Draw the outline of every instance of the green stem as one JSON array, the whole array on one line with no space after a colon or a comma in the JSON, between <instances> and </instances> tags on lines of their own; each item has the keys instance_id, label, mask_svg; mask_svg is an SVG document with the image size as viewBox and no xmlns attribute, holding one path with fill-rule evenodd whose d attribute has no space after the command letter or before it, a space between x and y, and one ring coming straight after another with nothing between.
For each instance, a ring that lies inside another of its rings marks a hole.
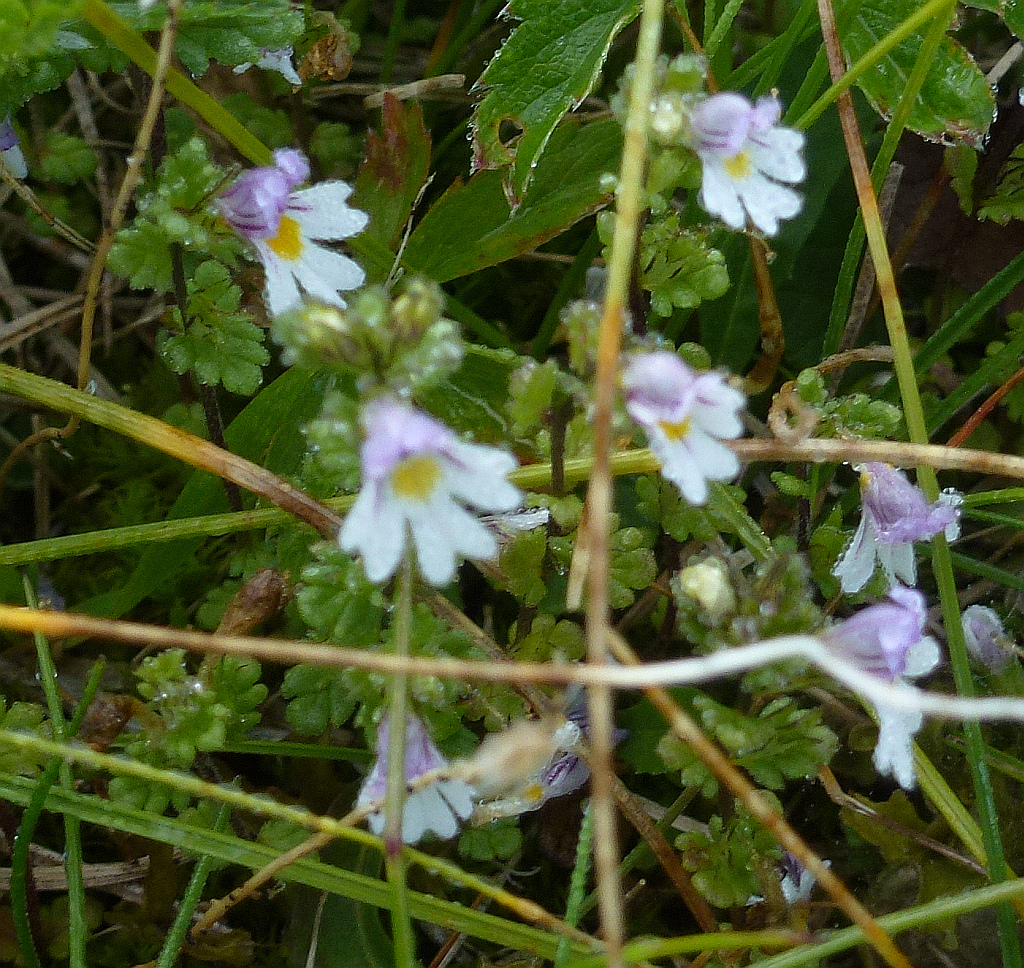
<instances>
[{"instance_id":1,"label":"green stem","mask_svg":"<svg viewBox=\"0 0 1024 968\"><path fill-rule=\"evenodd\" d=\"M590 867L593 826L591 809L589 802L584 810L579 832L576 850L576 858L571 877L566 908L565 922L573 927L577 926L583 911L583 906L586 896L586 885ZM562 938L559 943L558 951L555 960L555 968L564 968L570 955L569 938Z\"/></svg>"},{"instance_id":2,"label":"green stem","mask_svg":"<svg viewBox=\"0 0 1024 968\"><path fill-rule=\"evenodd\" d=\"M173 922L166 936L164 944L153 968L173 968L177 963L195 912L201 900L205 885L216 864L216 860L212 855L203 854L197 862ZM212 829L218 833L225 830L230 816L230 810L225 804L220 810Z\"/></svg>"},{"instance_id":3,"label":"green stem","mask_svg":"<svg viewBox=\"0 0 1024 968\"><path fill-rule=\"evenodd\" d=\"M405 860L402 850L403 821L406 791L406 724L408 713L408 676L404 673L397 673L392 677L388 715L390 723L385 799L385 824L383 833L386 873L392 896L392 930L397 968L411 968L415 963L415 944L408 902ZM407 658L410 651L410 636L413 576L411 557L406 553L397 580L397 598L394 623L394 655Z\"/></svg>"},{"instance_id":4,"label":"green stem","mask_svg":"<svg viewBox=\"0 0 1024 968\"><path fill-rule=\"evenodd\" d=\"M237 149L245 157L255 164L265 166L272 163L271 151L220 104L178 71L170 69L165 81L166 90L185 105L191 108ZM82 17L140 68L152 76L156 68L157 54L140 34L132 28L102 0L83 0Z\"/></svg>"}]
</instances>

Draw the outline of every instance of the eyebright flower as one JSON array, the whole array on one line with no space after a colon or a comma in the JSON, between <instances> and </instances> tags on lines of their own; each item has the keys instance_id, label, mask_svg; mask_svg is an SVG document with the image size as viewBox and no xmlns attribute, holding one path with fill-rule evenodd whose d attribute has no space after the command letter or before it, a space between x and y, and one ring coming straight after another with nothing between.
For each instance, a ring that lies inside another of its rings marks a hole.
<instances>
[{"instance_id":1,"label":"eyebright flower","mask_svg":"<svg viewBox=\"0 0 1024 968\"><path fill-rule=\"evenodd\" d=\"M345 204L353 188L342 181L327 181L296 192L295 188L309 177L309 165L304 155L295 149L282 149L274 152L274 165L247 170L217 198L219 212L233 228L253 245L266 273L266 303L271 316L277 316L300 305L304 293L317 300L343 308L347 305L338 292L356 289L365 279L362 268L350 258L316 243L312 240L337 241L359 233L368 223L368 215Z\"/></svg>"},{"instance_id":2,"label":"eyebright flower","mask_svg":"<svg viewBox=\"0 0 1024 968\"><path fill-rule=\"evenodd\" d=\"M821 635L825 645L839 657L869 673L891 682L906 681L932 672L939 660L939 649L934 639L924 634L926 612L924 596L915 589L897 585L889 593L889 600L861 610ZM893 776L902 787L910 790L914 785L913 738L922 726L923 718L921 712L878 705L876 709L879 722L879 734L873 760L880 774Z\"/></svg>"},{"instance_id":3,"label":"eyebright flower","mask_svg":"<svg viewBox=\"0 0 1024 968\"><path fill-rule=\"evenodd\" d=\"M755 104L736 92L724 92L710 96L696 104L690 116L694 149L702 162L703 176L699 199L701 206L710 214L719 216L731 229L744 229L748 218L758 230L769 236L777 234L779 220L793 218L801 208L801 195L787 185L801 182L807 173L802 154L804 135L795 129L778 126L782 108L776 97L762 97Z\"/></svg>"},{"instance_id":4,"label":"eyebright flower","mask_svg":"<svg viewBox=\"0 0 1024 968\"><path fill-rule=\"evenodd\" d=\"M26 162L20 144L19 137L13 126L10 115L7 115L0 124L0 152L5 163L15 177L22 179L26 177L28 173Z\"/></svg>"},{"instance_id":5,"label":"eyebright flower","mask_svg":"<svg viewBox=\"0 0 1024 968\"><path fill-rule=\"evenodd\" d=\"M255 62L255 66L262 69L275 71L283 76L285 80L296 87L302 85L302 79L296 71L292 61L294 52L291 47L274 50L263 48L259 60ZM252 61L237 65L232 71L236 74L243 73L253 66Z\"/></svg>"},{"instance_id":6,"label":"eyebright flower","mask_svg":"<svg viewBox=\"0 0 1024 968\"><path fill-rule=\"evenodd\" d=\"M363 412L364 441L361 448L362 488L339 533L339 543L344 551L361 553L368 579L381 583L395 572L411 538L421 574L432 585L443 586L453 579L459 555L480 559L494 558L498 549L497 539L478 518L465 509L464 504L483 512L507 511L520 506L521 492L505 479L518 464L512 455L493 447L462 442L453 431L435 419L389 396L370 400Z\"/></svg>"},{"instance_id":7,"label":"eyebright flower","mask_svg":"<svg viewBox=\"0 0 1024 968\"><path fill-rule=\"evenodd\" d=\"M661 473L676 485L690 504L700 505L707 499L707 480L731 480L739 471L739 459L719 440L737 438L743 430L739 412L746 402L743 394L727 385L722 375L717 373L697 373L672 351L656 351L634 355L625 367L621 377L628 413L646 431L651 450L661 466Z\"/></svg>"},{"instance_id":8,"label":"eyebright flower","mask_svg":"<svg viewBox=\"0 0 1024 968\"><path fill-rule=\"evenodd\" d=\"M994 674L1004 673L1013 661L1013 642L1007 634L999 615L990 607L979 605L971 605L962 614L962 625L967 648L972 657Z\"/></svg>"},{"instance_id":9,"label":"eyebright flower","mask_svg":"<svg viewBox=\"0 0 1024 968\"><path fill-rule=\"evenodd\" d=\"M461 822L472 814L476 799L475 791L462 779L439 779L421 787L410 790L405 798L402 821L402 838L405 843L417 843L428 831L448 840L458 833ZM424 725L416 716L409 714L406 718L405 781L410 785L424 775L443 770L448 764L429 736ZM390 722L386 714L379 726L375 745L376 759L361 787L356 802L358 808L383 801L385 795ZM378 809L368 815L368 826L379 837L385 826L383 810Z\"/></svg>"},{"instance_id":10,"label":"eyebright flower","mask_svg":"<svg viewBox=\"0 0 1024 968\"><path fill-rule=\"evenodd\" d=\"M928 504L921 489L911 483L902 472L885 463L869 462L861 468L862 517L854 538L833 567L833 574L839 579L843 593L859 592L872 576L876 561L881 565L891 587L900 581L910 586L917 581L913 542L932 538L942 530L950 542L959 536L959 495L952 491L944 492L936 502Z\"/></svg>"},{"instance_id":11,"label":"eyebright flower","mask_svg":"<svg viewBox=\"0 0 1024 968\"><path fill-rule=\"evenodd\" d=\"M502 733L490 733L473 756L454 765L455 774L465 777L487 802L478 807L476 818L482 822L503 817L515 816L538 809L549 800L570 794L582 787L590 775L589 767L579 754L580 739L589 735L589 719L585 699L581 692L571 704L563 721L558 725L542 720L521 721ZM616 729L612 736L617 744L626 734L626 730Z\"/></svg>"}]
</instances>

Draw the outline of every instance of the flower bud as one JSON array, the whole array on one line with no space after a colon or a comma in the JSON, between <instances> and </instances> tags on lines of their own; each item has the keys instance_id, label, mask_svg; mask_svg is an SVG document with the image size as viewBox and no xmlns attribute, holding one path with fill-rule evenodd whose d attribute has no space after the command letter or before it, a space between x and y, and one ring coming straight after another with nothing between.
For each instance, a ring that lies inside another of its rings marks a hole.
<instances>
[{"instance_id":1,"label":"flower bud","mask_svg":"<svg viewBox=\"0 0 1024 968\"><path fill-rule=\"evenodd\" d=\"M1013 659L1013 641L1006 633L999 615L991 608L979 605L972 605L965 610L962 616L962 625L967 648L972 658L986 667L991 674L1000 674L1007 670Z\"/></svg>"}]
</instances>

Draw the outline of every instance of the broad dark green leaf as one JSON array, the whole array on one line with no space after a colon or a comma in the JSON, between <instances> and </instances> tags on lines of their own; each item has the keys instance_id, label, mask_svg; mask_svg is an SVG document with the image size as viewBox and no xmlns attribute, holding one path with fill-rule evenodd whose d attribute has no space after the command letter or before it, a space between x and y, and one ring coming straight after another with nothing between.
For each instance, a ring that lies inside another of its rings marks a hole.
<instances>
[{"instance_id":1,"label":"broad dark green leaf","mask_svg":"<svg viewBox=\"0 0 1024 968\"><path fill-rule=\"evenodd\" d=\"M926 138L947 142L964 142L978 148L993 119L994 97L985 76L966 50L952 38L946 37L939 48L910 117L908 127ZM920 3L915 0L858 0L855 10L845 14L841 5L838 15L843 44L850 61L856 61L919 9ZM861 79L859 85L877 111L885 117L889 116L902 95L929 25L925 25L898 45Z\"/></svg>"},{"instance_id":2,"label":"broad dark green leaf","mask_svg":"<svg viewBox=\"0 0 1024 968\"><path fill-rule=\"evenodd\" d=\"M466 183L455 183L429 211L410 238L405 257L406 265L442 282L491 266L536 248L609 202L610 196L600 183L603 175L617 171L621 144L620 125L610 120L583 126L564 124L552 138L522 205L512 214L504 194L500 172L480 171Z\"/></svg>"},{"instance_id":3,"label":"broad dark green leaf","mask_svg":"<svg viewBox=\"0 0 1024 968\"><path fill-rule=\"evenodd\" d=\"M577 106L593 88L613 39L638 14L639 0L511 0L505 13L522 21L490 63L479 82L488 89L478 106L473 123L474 164L477 169L501 168L512 162L506 186L510 198L517 202L524 196L539 158L563 114ZM506 121L522 129L514 147L503 143L501 128Z\"/></svg>"}]
</instances>

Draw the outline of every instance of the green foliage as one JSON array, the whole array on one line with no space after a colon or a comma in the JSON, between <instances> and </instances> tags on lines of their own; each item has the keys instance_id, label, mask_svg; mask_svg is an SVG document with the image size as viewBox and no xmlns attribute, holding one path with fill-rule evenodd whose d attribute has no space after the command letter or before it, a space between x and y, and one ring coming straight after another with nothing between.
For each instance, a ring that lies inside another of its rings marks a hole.
<instances>
[{"instance_id":1,"label":"green foliage","mask_svg":"<svg viewBox=\"0 0 1024 968\"><path fill-rule=\"evenodd\" d=\"M199 264L211 257L232 265L241 249L241 241L208 210L208 203L213 193L224 184L224 173L209 160L206 143L194 137L178 151L165 158L149 191L138 200L139 215L118 233L108 261L110 269L128 279L133 288L169 292L174 288L173 250L182 260L185 279L192 276Z\"/></svg>"},{"instance_id":2,"label":"green foliage","mask_svg":"<svg viewBox=\"0 0 1024 968\"><path fill-rule=\"evenodd\" d=\"M816 433L821 436L867 439L894 437L901 424L902 416L899 407L881 400L876 400L863 393L855 393L833 397L829 395L825 380L820 371L813 367L800 372L795 382L796 392L800 400L807 405L807 412L798 416L800 420L806 420L810 417L817 421Z\"/></svg>"},{"instance_id":3,"label":"green foliage","mask_svg":"<svg viewBox=\"0 0 1024 968\"><path fill-rule=\"evenodd\" d=\"M305 429L309 450L308 461L303 476L307 486L317 491L332 494L342 491L354 491L358 489L360 478L359 447L361 439L359 419L359 400L350 386L346 390L332 389L325 395L321 412Z\"/></svg>"},{"instance_id":4,"label":"green foliage","mask_svg":"<svg viewBox=\"0 0 1024 968\"><path fill-rule=\"evenodd\" d=\"M292 147L296 141L289 116L284 110L267 107L258 103L247 93L238 93L225 98L221 102L257 139L271 149Z\"/></svg>"},{"instance_id":5,"label":"green foliage","mask_svg":"<svg viewBox=\"0 0 1024 968\"><path fill-rule=\"evenodd\" d=\"M191 74L200 75L205 74L211 60L232 66L259 61L264 50L276 50L292 46L301 34L303 27L302 16L285 0L263 0L256 4L243 0L187 0L182 7L178 29L176 53ZM144 11L138 3L112 3L111 6L139 31L156 31L162 28L167 14L161 4L154 4Z\"/></svg>"},{"instance_id":6,"label":"green foliage","mask_svg":"<svg viewBox=\"0 0 1024 968\"><path fill-rule=\"evenodd\" d=\"M763 876L771 872L781 856L781 850L767 831L753 819L746 809L737 801L736 815L725 821L716 814L709 822L707 832L695 831L684 834L675 841L683 865L692 872L694 885L712 906L724 908L743 906L762 889L759 874Z\"/></svg>"},{"instance_id":7,"label":"green foliage","mask_svg":"<svg viewBox=\"0 0 1024 968\"><path fill-rule=\"evenodd\" d=\"M361 389L385 388L401 394L433 387L449 377L462 361L464 349L457 324L443 315L444 297L440 287L420 276L409 279L400 295L393 299L382 285L357 291L345 309L322 305L310 305L274 319L273 338L284 347L282 361L311 369L356 374Z\"/></svg>"},{"instance_id":8,"label":"green foliage","mask_svg":"<svg viewBox=\"0 0 1024 968\"><path fill-rule=\"evenodd\" d=\"M781 790L787 781L814 777L819 766L828 764L837 749L837 737L821 720L821 713L817 710L801 709L792 698L780 697L750 715L726 706L701 693L695 693L691 703L693 714L703 728L723 749L733 764L747 771L757 784L772 790ZM656 748L669 769L679 771L680 783L685 787L697 787L705 797L715 797L719 781L690 746L669 732Z\"/></svg>"},{"instance_id":9,"label":"green foliage","mask_svg":"<svg viewBox=\"0 0 1024 968\"><path fill-rule=\"evenodd\" d=\"M726 601L721 609L709 609L705 596L695 593L684 579L685 571L671 579L677 610L677 621L680 632L701 651L710 651L728 645L737 645L781 635L806 633L820 627L823 618L813 596L806 563L788 541L776 543L777 555L761 563L749 574L732 567L723 578L727 578L728 593L715 596Z\"/></svg>"},{"instance_id":10,"label":"green foliage","mask_svg":"<svg viewBox=\"0 0 1024 968\"><path fill-rule=\"evenodd\" d=\"M966 143L979 148L994 116L994 96L986 78L969 53L956 40L946 36L939 47L911 113L908 128L928 138ZM843 4L837 12L839 30L847 56L854 62L918 10L917 0L865 0L854 4ZM888 118L902 96L907 78L911 73L930 22L926 22L888 54L857 82L877 112Z\"/></svg>"},{"instance_id":11,"label":"green foliage","mask_svg":"<svg viewBox=\"0 0 1024 968\"><path fill-rule=\"evenodd\" d=\"M574 622L546 614L539 614L533 620L528 633L520 637L516 636L517 629L513 627L513 639L512 654L518 659L524 661L563 661L580 660L585 656L586 648L583 632L579 625Z\"/></svg>"},{"instance_id":12,"label":"green foliage","mask_svg":"<svg viewBox=\"0 0 1024 968\"><path fill-rule=\"evenodd\" d=\"M523 839L517 818L504 818L493 821L485 826L467 829L461 836L458 845L459 854L468 860L479 862L502 861L508 860L516 855L522 847Z\"/></svg>"},{"instance_id":13,"label":"green foliage","mask_svg":"<svg viewBox=\"0 0 1024 968\"><path fill-rule=\"evenodd\" d=\"M622 131L614 121L602 121L580 127L568 123L559 127L532 175L530 187L518 208L511 215L499 172L479 171L466 183L456 182L420 221L410 237L404 258L408 266L442 283L533 250L608 203L612 187L605 175L618 169Z\"/></svg>"},{"instance_id":14,"label":"green foliage","mask_svg":"<svg viewBox=\"0 0 1024 968\"><path fill-rule=\"evenodd\" d=\"M988 370L986 377L987 381L996 384L1002 384L1009 380L1020 367L1020 346L1024 333L1024 312L1009 313L1006 318L1007 338L991 342L986 348L986 360L984 366L979 368ZM1010 389L1001 399L1002 405L1006 407L1010 418L1018 423L1024 422L1024 388L1019 384Z\"/></svg>"},{"instance_id":15,"label":"green foliage","mask_svg":"<svg viewBox=\"0 0 1024 968\"><path fill-rule=\"evenodd\" d=\"M978 217L992 220L1004 225L1012 220L1024 219L1024 144L1018 144L1012 151L1004 164L993 192L986 198L979 208Z\"/></svg>"},{"instance_id":16,"label":"green foliage","mask_svg":"<svg viewBox=\"0 0 1024 968\"><path fill-rule=\"evenodd\" d=\"M516 535L501 548L499 565L506 580L506 589L524 605L530 607L538 605L548 592L545 576L545 562L547 547L547 535L544 529L538 528Z\"/></svg>"},{"instance_id":17,"label":"green foliage","mask_svg":"<svg viewBox=\"0 0 1024 968\"><path fill-rule=\"evenodd\" d=\"M48 131L40 154L37 172L39 177L70 185L91 177L96 172L97 158L95 152L83 139L58 131Z\"/></svg>"},{"instance_id":18,"label":"green foliage","mask_svg":"<svg viewBox=\"0 0 1024 968\"><path fill-rule=\"evenodd\" d=\"M659 524L664 531L677 541L682 542L692 537L704 542L714 541L719 534L736 534L736 522L725 514L713 501L704 506L695 506L684 500L675 486L658 475L642 475L637 477L635 487L637 498L636 510L641 517L648 521ZM742 502L744 498L743 490L726 484L725 493Z\"/></svg>"},{"instance_id":19,"label":"green foliage","mask_svg":"<svg viewBox=\"0 0 1024 968\"><path fill-rule=\"evenodd\" d=\"M331 642L348 647L372 647L380 642L383 627L385 602L381 591L366 579L363 567L333 543L318 544L313 550L315 559L302 573L296 599L300 615L315 640Z\"/></svg>"},{"instance_id":20,"label":"green foliage","mask_svg":"<svg viewBox=\"0 0 1024 968\"><path fill-rule=\"evenodd\" d=\"M674 309L692 309L704 301L718 298L728 290L729 278L724 255L718 250L707 245L707 231L681 227L679 213L672 212L645 225L639 240L640 285L651 294L652 312L664 317L671 316ZM597 220L603 241L610 245L613 223L611 213L602 213Z\"/></svg>"},{"instance_id":21,"label":"green foliage","mask_svg":"<svg viewBox=\"0 0 1024 968\"><path fill-rule=\"evenodd\" d=\"M130 734L123 749L131 757L161 768L188 769L198 752L220 749L231 739L240 737L260 720L259 708L267 695L267 688L260 682L261 668L255 660L231 657L205 661L197 673L190 672L185 650L173 649L147 656L136 669L138 693L145 702L146 713L135 715L144 728L142 734ZM129 777L114 777L110 784L111 797L135 808L160 813L170 804L180 811L187 804L187 797L169 787Z\"/></svg>"},{"instance_id":22,"label":"green foliage","mask_svg":"<svg viewBox=\"0 0 1024 968\"><path fill-rule=\"evenodd\" d=\"M50 730L48 723L44 723L45 715L43 708L39 704L17 701L9 704L5 697L0 694L0 728L10 731L33 732L48 738ZM0 771L6 774L34 776L47 764L47 758L18 750L4 749L0 751Z\"/></svg>"},{"instance_id":23,"label":"green foliage","mask_svg":"<svg viewBox=\"0 0 1024 968\"><path fill-rule=\"evenodd\" d=\"M262 367L269 362L270 356L263 344L264 332L251 321L247 313L240 311L241 289L232 283L229 271L223 264L210 260L200 264L187 284L187 321L183 322L179 308L173 309L173 318L180 332L172 334L162 330L158 339L158 346L170 368L179 375L193 370L200 383L213 386L221 384L230 392L251 395L262 383Z\"/></svg>"},{"instance_id":24,"label":"green foliage","mask_svg":"<svg viewBox=\"0 0 1024 968\"><path fill-rule=\"evenodd\" d=\"M619 528L618 515L612 515L609 543L610 561L609 590L609 605L616 610L629 607L635 599L635 592L648 587L657 575L657 565L652 548L654 536L650 530L630 526ZM551 538L550 545L555 560L565 569L569 569L576 542L576 534L568 536Z\"/></svg>"},{"instance_id":25,"label":"green foliage","mask_svg":"<svg viewBox=\"0 0 1024 968\"><path fill-rule=\"evenodd\" d=\"M506 180L507 196L516 204L524 197L541 155L563 115L579 104L594 87L613 39L638 14L638 0L571 0L554 4L544 0L514 0L505 9L505 14L521 21L479 79L487 92L476 108L472 129L476 168L498 168L512 162ZM501 142L500 126L510 121L522 129L512 149Z\"/></svg>"}]
</instances>

